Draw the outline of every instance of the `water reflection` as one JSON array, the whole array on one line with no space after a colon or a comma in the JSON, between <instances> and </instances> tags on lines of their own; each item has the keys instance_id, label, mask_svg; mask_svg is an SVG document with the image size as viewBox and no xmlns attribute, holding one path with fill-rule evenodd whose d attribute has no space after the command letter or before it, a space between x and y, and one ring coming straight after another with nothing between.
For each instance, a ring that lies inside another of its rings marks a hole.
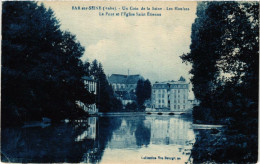
<instances>
[{"instance_id":1,"label":"water reflection","mask_svg":"<svg viewBox=\"0 0 260 164\"><path fill-rule=\"evenodd\" d=\"M170 119L166 119L165 117L158 118L154 117L150 117L147 121L151 126L152 142L154 144L163 144L167 145L171 144L182 145L186 145L186 142L192 140L194 137L193 131L189 129L191 124L185 120L180 118L172 117Z\"/></svg>"},{"instance_id":2,"label":"water reflection","mask_svg":"<svg viewBox=\"0 0 260 164\"><path fill-rule=\"evenodd\" d=\"M89 118L88 119L88 125L89 127L81 134L77 136L75 140L76 142L83 141L85 139L91 139L95 140L96 138L97 121L97 117L91 117Z\"/></svg>"},{"instance_id":3,"label":"water reflection","mask_svg":"<svg viewBox=\"0 0 260 164\"><path fill-rule=\"evenodd\" d=\"M122 116L124 117L117 116L113 117L91 117L85 122L74 124L62 124L52 125L43 129L40 127L36 127L20 128L22 127L2 129L2 149L2 161L7 162L68 162L73 163L77 162L94 163L114 163L135 162L139 163L172 162L182 163L190 161L190 152L194 138L194 133L191 128L191 121L180 116ZM147 159L153 157L157 159Z\"/></svg>"},{"instance_id":4,"label":"water reflection","mask_svg":"<svg viewBox=\"0 0 260 164\"><path fill-rule=\"evenodd\" d=\"M126 117L122 118L122 122L120 128L114 131L113 135L103 156L102 162L110 162L124 160L121 162L128 161L142 163L169 162L169 160L179 163L191 162L190 156L193 142L195 142L194 137L194 133L191 127L191 123L189 120L185 119L180 116L168 117L170 116L149 116L143 117L139 116L138 119L135 117ZM161 157L162 159L158 158Z\"/></svg>"}]
</instances>

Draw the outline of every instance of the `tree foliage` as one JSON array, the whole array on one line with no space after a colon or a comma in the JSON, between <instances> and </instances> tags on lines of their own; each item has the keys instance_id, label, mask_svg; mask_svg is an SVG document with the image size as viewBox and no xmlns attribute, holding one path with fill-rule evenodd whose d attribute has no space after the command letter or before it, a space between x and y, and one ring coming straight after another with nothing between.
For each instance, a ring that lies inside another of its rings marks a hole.
<instances>
[{"instance_id":1,"label":"tree foliage","mask_svg":"<svg viewBox=\"0 0 260 164\"><path fill-rule=\"evenodd\" d=\"M125 110L123 111L132 112L137 112L138 110L137 111L137 106L136 102L131 102L133 103L127 103L125 107Z\"/></svg>"},{"instance_id":2,"label":"tree foliage","mask_svg":"<svg viewBox=\"0 0 260 164\"><path fill-rule=\"evenodd\" d=\"M140 109L141 108L142 108L143 105L145 101L146 100L151 98L151 82L147 79L148 80L144 80L140 79L141 80L138 80L136 89L137 103Z\"/></svg>"},{"instance_id":3,"label":"tree foliage","mask_svg":"<svg viewBox=\"0 0 260 164\"><path fill-rule=\"evenodd\" d=\"M191 81L193 84L193 90L197 99L201 100L201 106L212 108L212 114L215 114L219 118L227 116L234 116L233 110L240 108L239 110L250 109L245 106L258 106L258 81L259 37L258 24L259 26L258 8L259 10L258 3L219 2L202 2L198 4L197 17L192 27L192 37L191 52L181 56L184 62L188 62L192 64L192 68L190 72L193 75ZM223 115L218 115L219 113Z\"/></svg>"},{"instance_id":4,"label":"tree foliage","mask_svg":"<svg viewBox=\"0 0 260 164\"><path fill-rule=\"evenodd\" d=\"M91 75L93 75L98 82L97 83L97 104L100 112L118 111L122 110L122 106L123 108L121 101L115 98L114 93L112 88L109 84L105 74L104 71L102 64L100 63L96 60L95 60L90 64L89 71Z\"/></svg>"},{"instance_id":5,"label":"tree foliage","mask_svg":"<svg viewBox=\"0 0 260 164\"><path fill-rule=\"evenodd\" d=\"M219 123L228 125L228 131L223 135L229 135L228 132L233 131L232 138L229 142L232 144L240 144L238 136L244 136L239 139L248 141L248 145L253 145L250 142L256 141L258 129L258 94L259 66L259 2L199 2L197 9L197 17L192 26L192 34L191 36L192 42L190 46L191 52L181 56L183 61L192 64L192 68L190 72L192 76L191 80L195 97L201 101L200 106L193 110L195 121L199 120L205 123ZM257 146L248 148L250 147L245 146L246 152L239 157L246 158L250 156L250 161L256 161ZM255 138L250 141L245 138L248 136Z\"/></svg>"},{"instance_id":6,"label":"tree foliage","mask_svg":"<svg viewBox=\"0 0 260 164\"><path fill-rule=\"evenodd\" d=\"M45 8L42 4L40 5L34 2L4 2L2 8L2 96L2 124L10 124L34 119L39 120L42 116L49 117L54 121L76 116L85 112L80 109L76 108L75 101L79 100L85 103L94 103L93 96L84 89L84 85L81 78L85 73L83 64L79 58L83 55L84 49L77 40L75 36L68 32L60 30L60 26L59 22L55 17L53 11Z\"/></svg>"}]
</instances>

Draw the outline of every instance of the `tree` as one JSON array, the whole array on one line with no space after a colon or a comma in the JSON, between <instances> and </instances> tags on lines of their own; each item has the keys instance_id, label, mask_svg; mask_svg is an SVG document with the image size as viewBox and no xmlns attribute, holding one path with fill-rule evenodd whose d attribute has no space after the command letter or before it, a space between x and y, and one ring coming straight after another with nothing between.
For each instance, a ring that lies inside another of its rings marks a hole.
<instances>
[{"instance_id":1,"label":"tree","mask_svg":"<svg viewBox=\"0 0 260 164\"><path fill-rule=\"evenodd\" d=\"M151 84L149 80L148 79L144 81L145 80L139 79L137 83L136 92L137 99L137 103L139 107L140 108L144 108L142 107L143 105L145 100L150 99L151 95Z\"/></svg>"},{"instance_id":2,"label":"tree","mask_svg":"<svg viewBox=\"0 0 260 164\"><path fill-rule=\"evenodd\" d=\"M98 81L97 90L97 104L100 112L119 111L122 109L122 105L121 101L117 100L115 96L112 88L109 84L107 80L106 76L104 72L102 64L100 63L96 60L94 60L90 66L90 74L94 76Z\"/></svg>"},{"instance_id":3,"label":"tree","mask_svg":"<svg viewBox=\"0 0 260 164\"><path fill-rule=\"evenodd\" d=\"M234 117L233 109L239 99L247 99L248 97L247 103L252 102L253 104L257 104L257 89L256 91L258 80L258 39L259 41L258 34L258 8L257 3L218 2L202 2L198 4L197 17L192 27L192 37L191 52L181 56L184 62L189 62L192 64L192 68L190 72L193 75L191 79L195 96L201 101L201 106L211 108L211 114L218 120L227 117ZM239 107L246 106L246 101L244 105L240 104Z\"/></svg>"},{"instance_id":4,"label":"tree","mask_svg":"<svg viewBox=\"0 0 260 164\"><path fill-rule=\"evenodd\" d=\"M31 120L40 120L42 116L49 117L54 121L58 121L65 118L71 117L71 113L78 115L85 111L79 111L74 101L79 100L85 103L93 103L93 95L84 89L84 84L81 78L84 74L83 64L79 58L83 55L84 49L76 39L76 37L68 32L61 31L59 22L55 17L53 11L45 8L42 4L40 5L34 2L3 2L2 19L2 96L2 125L22 123Z\"/></svg>"},{"instance_id":5,"label":"tree","mask_svg":"<svg viewBox=\"0 0 260 164\"><path fill-rule=\"evenodd\" d=\"M151 98L151 94L152 88L151 87L151 83L148 79L144 81L144 87L143 85L144 89L143 87L144 93L145 100L146 100Z\"/></svg>"},{"instance_id":6,"label":"tree","mask_svg":"<svg viewBox=\"0 0 260 164\"><path fill-rule=\"evenodd\" d=\"M239 150L235 156L240 157L234 161L253 162L257 160L257 148L258 118L258 96L259 64L259 2L199 2L197 9L197 17L192 27L192 33L191 37L192 41L190 48L190 53L181 56L184 62L188 62L192 64L192 68L190 72L192 75L191 81L193 84L193 90L195 95L201 102L200 106L195 108L193 112L195 120L198 118L207 123L211 123L228 124L227 128L223 134L229 140L218 139L218 143L230 143L221 148L221 152L232 150L232 149ZM218 155L216 152L212 152L211 158ZM213 161L217 163L222 161ZM213 142L217 142L214 138Z\"/></svg>"},{"instance_id":7,"label":"tree","mask_svg":"<svg viewBox=\"0 0 260 164\"><path fill-rule=\"evenodd\" d=\"M135 112L137 109L137 104L134 102L130 103L127 103L125 107L125 111Z\"/></svg>"}]
</instances>

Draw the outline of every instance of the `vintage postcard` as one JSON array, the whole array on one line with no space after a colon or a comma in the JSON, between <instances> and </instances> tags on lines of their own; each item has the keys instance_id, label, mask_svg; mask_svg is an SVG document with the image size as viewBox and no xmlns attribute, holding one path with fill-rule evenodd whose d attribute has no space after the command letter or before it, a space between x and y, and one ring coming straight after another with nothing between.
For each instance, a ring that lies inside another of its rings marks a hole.
<instances>
[{"instance_id":1,"label":"vintage postcard","mask_svg":"<svg viewBox=\"0 0 260 164\"><path fill-rule=\"evenodd\" d=\"M180 1L56 1L4 1L0 3L2 8L1 57L1 163L99 163L103 164L128 163L178 163L182 164L193 163L258 163L258 137L259 51L259 1L192 1L188 2Z\"/></svg>"}]
</instances>

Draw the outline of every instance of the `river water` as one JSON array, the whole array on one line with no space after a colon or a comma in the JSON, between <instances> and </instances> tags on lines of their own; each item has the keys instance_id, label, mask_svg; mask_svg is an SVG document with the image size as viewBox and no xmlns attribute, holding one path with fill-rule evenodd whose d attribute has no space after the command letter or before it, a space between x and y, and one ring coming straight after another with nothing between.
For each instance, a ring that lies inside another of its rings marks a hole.
<instances>
[{"instance_id":1,"label":"river water","mask_svg":"<svg viewBox=\"0 0 260 164\"><path fill-rule=\"evenodd\" d=\"M80 162L89 163L178 163L192 162L190 155L192 147L195 141L195 135L193 129L191 128L192 120L184 116L178 115L173 116L165 115L142 115L132 116L114 116L92 117L88 118L85 122L77 123L62 123L48 126L36 127L24 127L8 128L2 129L1 139L2 161L9 162L63 162L76 163Z\"/></svg>"}]
</instances>

